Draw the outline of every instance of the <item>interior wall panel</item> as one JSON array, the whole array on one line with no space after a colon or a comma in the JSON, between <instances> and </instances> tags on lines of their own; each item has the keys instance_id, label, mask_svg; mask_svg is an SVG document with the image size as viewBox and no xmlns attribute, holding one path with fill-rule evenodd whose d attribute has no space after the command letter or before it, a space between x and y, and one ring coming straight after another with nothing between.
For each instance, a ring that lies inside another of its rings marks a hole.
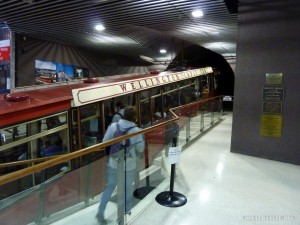
<instances>
[{"instance_id":1,"label":"interior wall panel","mask_svg":"<svg viewBox=\"0 0 300 225\"><path fill-rule=\"evenodd\" d=\"M257 0L255 1L239 1L237 61L235 79L235 95L231 150L233 152L275 160L296 164L300 164L300 141L299 137L300 129L300 106L298 103L300 92L299 86L300 84L299 67L300 44L299 46L300 33L296 31L300 21L300 14L296 12L300 7L300 2L295 0L283 1L269 1ZM266 136L260 136L262 108L263 101L262 96L263 88L266 83L266 73L283 73L283 85L286 96L282 102L282 125L280 137Z\"/></svg>"},{"instance_id":2,"label":"interior wall panel","mask_svg":"<svg viewBox=\"0 0 300 225\"><path fill-rule=\"evenodd\" d=\"M24 35L17 35L16 44L16 87L35 85L35 60L50 61L71 65L85 67L89 69L89 77L96 77L132 73L144 73L149 72L149 63L144 63L134 59L120 55L115 55L98 52L98 53L85 49L77 48L43 40L34 39Z\"/></svg>"}]
</instances>

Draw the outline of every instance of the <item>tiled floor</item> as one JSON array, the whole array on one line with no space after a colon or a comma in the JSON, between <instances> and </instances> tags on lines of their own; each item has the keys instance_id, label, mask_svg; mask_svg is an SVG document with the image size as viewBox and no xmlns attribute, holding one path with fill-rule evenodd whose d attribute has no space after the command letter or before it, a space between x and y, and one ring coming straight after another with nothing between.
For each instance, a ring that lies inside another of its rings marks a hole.
<instances>
[{"instance_id":1,"label":"tiled floor","mask_svg":"<svg viewBox=\"0 0 300 225\"><path fill-rule=\"evenodd\" d=\"M230 151L232 115L227 113L221 123L190 146L182 153L180 162L177 166L176 173L177 173L174 190L185 195L188 202L183 206L176 208L163 207L154 200L155 196L148 196L154 201L142 213L136 214L134 208L129 224L134 225L300 225L300 166L232 153ZM94 216L97 210L96 204L53 224L58 225L70 224L75 225L89 225L98 224ZM168 186L168 182L165 187L161 186L162 190Z\"/></svg>"}]
</instances>

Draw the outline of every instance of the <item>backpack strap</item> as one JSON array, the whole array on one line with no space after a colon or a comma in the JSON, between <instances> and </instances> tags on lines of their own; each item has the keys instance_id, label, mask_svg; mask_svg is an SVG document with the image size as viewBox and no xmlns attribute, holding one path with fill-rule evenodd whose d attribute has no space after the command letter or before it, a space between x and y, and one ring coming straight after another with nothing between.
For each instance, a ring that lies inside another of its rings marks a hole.
<instances>
[{"instance_id":1,"label":"backpack strap","mask_svg":"<svg viewBox=\"0 0 300 225\"><path fill-rule=\"evenodd\" d=\"M131 126L133 127L129 127L124 130L126 131L122 131L123 135L127 134L129 130L130 130L135 127L137 126ZM130 146L130 139L129 138L125 140L121 143L125 146L126 145L125 142L126 144L128 139L128 146ZM119 126L117 121L117 129L119 129Z\"/></svg>"},{"instance_id":2,"label":"backpack strap","mask_svg":"<svg viewBox=\"0 0 300 225\"><path fill-rule=\"evenodd\" d=\"M125 131L122 131L123 135L127 134L129 130L130 130L135 127L137 126L132 126L127 128L126 127ZM118 132L120 130L119 126L119 122L116 122L116 128Z\"/></svg>"},{"instance_id":3,"label":"backpack strap","mask_svg":"<svg viewBox=\"0 0 300 225\"><path fill-rule=\"evenodd\" d=\"M124 117L121 113L117 112L114 114L118 114L123 120L124 118Z\"/></svg>"},{"instance_id":4,"label":"backpack strap","mask_svg":"<svg viewBox=\"0 0 300 225\"><path fill-rule=\"evenodd\" d=\"M135 127L137 126L133 126L131 127L130 127L126 129L125 128L124 134L127 134L129 130L130 130Z\"/></svg>"}]
</instances>

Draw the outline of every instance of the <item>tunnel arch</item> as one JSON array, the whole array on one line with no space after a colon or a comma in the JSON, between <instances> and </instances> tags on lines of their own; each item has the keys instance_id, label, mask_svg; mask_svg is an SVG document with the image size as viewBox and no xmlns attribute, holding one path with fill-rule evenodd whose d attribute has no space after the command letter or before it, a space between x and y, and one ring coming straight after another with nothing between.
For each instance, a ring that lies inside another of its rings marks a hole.
<instances>
[{"instance_id":1,"label":"tunnel arch","mask_svg":"<svg viewBox=\"0 0 300 225\"><path fill-rule=\"evenodd\" d=\"M183 64L186 68L190 67L195 68L209 66L213 68L219 72L218 89L218 95L234 95L234 73L230 65L223 56L219 54L200 46L196 45L192 45L185 48L179 52L166 69L166 70L170 70L175 68L179 66L181 68Z\"/></svg>"}]
</instances>

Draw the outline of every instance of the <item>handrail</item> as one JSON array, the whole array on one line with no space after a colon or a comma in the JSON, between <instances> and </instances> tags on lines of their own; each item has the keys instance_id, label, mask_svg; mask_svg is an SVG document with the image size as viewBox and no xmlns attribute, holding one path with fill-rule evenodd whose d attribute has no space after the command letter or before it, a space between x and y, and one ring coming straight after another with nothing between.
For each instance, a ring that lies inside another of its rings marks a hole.
<instances>
[{"instance_id":1,"label":"handrail","mask_svg":"<svg viewBox=\"0 0 300 225\"><path fill-rule=\"evenodd\" d=\"M198 104L202 102L204 102L202 103L206 102L216 99L220 98L220 96L215 96L217 97L213 97L206 99L197 101L183 105L175 107L175 108L170 109L170 111L172 110L176 110L187 107L193 105ZM176 113L175 115L177 116Z\"/></svg>"},{"instance_id":2,"label":"handrail","mask_svg":"<svg viewBox=\"0 0 300 225\"><path fill-rule=\"evenodd\" d=\"M119 142L137 135L139 134L143 134L147 132L164 126L172 123L179 119L179 118L175 113L171 112L171 114L176 117L174 118L164 122L136 132L124 135L125 136L118 137L108 141L92 146L67 154L61 155L54 158L33 166L26 168L7 174L0 176L0 185L6 184L7 183L18 179L29 175L35 172L37 172L67 161L77 158L90 153L94 151L105 151L105 147L109 146L117 142Z\"/></svg>"}]
</instances>

